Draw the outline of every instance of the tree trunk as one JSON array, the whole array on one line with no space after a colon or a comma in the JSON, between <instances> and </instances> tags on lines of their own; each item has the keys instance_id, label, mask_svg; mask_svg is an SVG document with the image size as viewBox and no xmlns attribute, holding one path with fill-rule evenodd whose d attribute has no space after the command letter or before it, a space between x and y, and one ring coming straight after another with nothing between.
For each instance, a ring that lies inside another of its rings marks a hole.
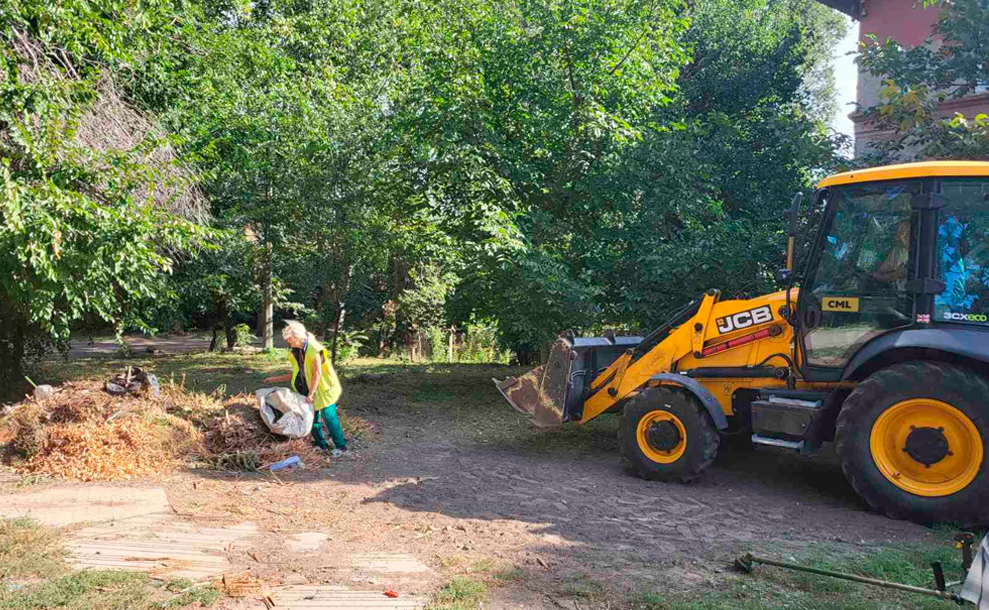
<instances>
[{"instance_id":1,"label":"tree trunk","mask_svg":"<svg viewBox=\"0 0 989 610\"><path fill-rule=\"evenodd\" d=\"M18 400L24 397L19 391L25 384L23 367L25 344L25 321L15 314L2 311L3 315L0 319L0 400Z\"/></svg>"},{"instance_id":2,"label":"tree trunk","mask_svg":"<svg viewBox=\"0 0 989 610\"><path fill-rule=\"evenodd\" d=\"M411 326L415 323L408 319L403 309L399 304L401 295L404 291L409 280L409 267L399 251L392 254L392 300L396 305L394 330L392 336L388 339L387 343L395 348L404 337L407 347L412 351L411 345L415 338L410 335L417 330Z\"/></svg>"},{"instance_id":3,"label":"tree trunk","mask_svg":"<svg viewBox=\"0 0 989 610\"><path fill-rule=\"evenodd\" d=\"M339 335L343 327L346 311L344 304L342 301L339 305L339 313L335 324L331 352L331 363L336 365L338 340Z\"/></svg>"},{"instance_id":4,"label":"tree trunk","mask_svg":"<svg viewBox=\"0 0 989 610\"><path fill-rule=\"evenodd\" d=\"M228 319L225 323L225 329L227 348L228 350L232 351L236 345L236 332L234 327L233 320L228 318Z\"/></svg>"},{"instance_id":5,"label":"tree trunk","mask_svg":"<svg viewBox=\"0 0 989 610\"><path fill-rule=\"evenodd\" d=\"M263 349L273 349L273 302L272 253L272 246L270 242L265 244L264 261L262 284L262 329Z\"/></svg>"},{"instance_id":6,"label":"tree trunk","mask_svg":"<svg viewBox=\"0 0 989 610\"><path fill-rule=\"evenodd\" d=\"M217 347L218 339L218 335L219 325L215 323L212 328L212 336L208 352L215 352Z\"/></svg>"},{"instance_id":7,"label":"tree trunk","mask_svg":"<svg viewBox=\"0 0 989 610\"><path fill-rule=\"evenodd\" d=\"M547 363L549 358L550 350L551 352L552 342L542 342L539 353L540 357L540 363Z\"/></svg>"},{"instance_id":8,"label":"tree trunk","mask_svg":"<svg viewBox=\"0 0 989 610\"><path fill-rule=\"evenodd\" d=\"M539 364L538 359L541 354L537 351L526 349L515 349L519 366L533 366Z\"/></svg>"}]
</instances>

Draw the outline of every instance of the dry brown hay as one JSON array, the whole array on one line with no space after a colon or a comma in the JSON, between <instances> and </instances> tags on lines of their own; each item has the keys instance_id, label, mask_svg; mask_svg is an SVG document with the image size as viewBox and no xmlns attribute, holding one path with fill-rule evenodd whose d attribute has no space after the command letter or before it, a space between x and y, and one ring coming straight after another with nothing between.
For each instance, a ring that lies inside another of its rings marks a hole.
<instances>
[{"instance_id":1,"label":"dry brown hay","mask_svg":"<svg viewBox=\"0 0 989 610\"><path fill-rule=\"evenodd\" d=\"M325 454L312 445L310 439L288 439L272 434L262 422L253 395L240 394L222 401L211 395L187 391L182 385L165 383L158 398L149 394L116 396L106 393L100 379L66 383L56 388L53 396L43 402L30 398L12 408L0 421L0 447L9 463L19 471L90 481L124 480L162 474L182 464L232 471L253 471L297 454L308 467L322 466ZM377 433L366 420L341 413L341 421L348 439L370 440Z\"/></svg>"}]
</instances>

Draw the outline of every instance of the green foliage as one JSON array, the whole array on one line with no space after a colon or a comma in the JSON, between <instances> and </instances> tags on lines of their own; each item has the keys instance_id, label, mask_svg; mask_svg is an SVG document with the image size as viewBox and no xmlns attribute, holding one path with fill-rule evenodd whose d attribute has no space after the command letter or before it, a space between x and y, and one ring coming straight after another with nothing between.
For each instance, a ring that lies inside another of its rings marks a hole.
<instances>
[{"instance_id":1,"label":"green foliage","mask_svg":"<svg viewBox=\"0 0 989 610\"><path fill-rule=\"evenodd\" d=\"M924 44L908 49L901 47L896 41L871 39L860 51L861 68L884 80L877 106L862 109L864 117L873 122L878 129L890 131L891 137L872 144L871 154L864 158L864 163L875 164L915 159L989 159L989 117L983 114L969 118L956 114L945 118L939 108L942 102L971 95L989 85L989 56L984 41L989 33L989 14L982 0L959 0L931 3L924 10L939 10L940 14L931 36Z\"/></svg>"},{"instance_id":2,"label":"green foliage","mask_svg":"<svg viewBox=\"0 0 989 610\"><path fill-rule=\"evenodd\" d=\"M443 271L435 265L427 264L410 273L410 286L401 292L397 304L404 317L411 321L414 328L420 328L424 329L441 324L444 320L444 309L448 295L458 279L453 273Z\"/></svg>"},{"instance_id":3,"label":"green foliage","mask_svg":"<svg viewBox=\"0 0 989 610\"><path fill-rule=\"evenodd\" d=\"M622 113L624 127L609 131L585 125L573 112L578 96L567 97L568 79L557 80L557 96L517 102L527 114L517 117L508 103L484 103L488 167L511 185L509 208L518 210L519 245L480 255L454 296L457 311L468 311L498 320L502 340L516 349L539 349L563 330L590 331L604 325L646 330L662 322L675 309L704 290L717 286L728 296L748 296L773 289L772 272L783 264L784 240L782 218L793 193L810 187L814 172L833 168L841 143L826 131L829 47L844 32L839 17L805 3L753 0L708 0L693 6L689 27L676 19L677 6L668 6L670 25L657 43L671 50L669 63L649 65L659 85L643 88L638 70L592 81L606 100L623 99L612 111ZM485 75L484 84L499 101L507 95L524 97L559 74L534 51L527 51L537 65L521 64L510 88ZM532 153L516 150L529 134L527 124L534 122ZM575 42L594 48L597 39L575 35ZM569 135L570 142L538 130L545 118L547 131ZM619 27L635 25L623 19L609 36L624 36ZM570 154L584 155L588 162L567 164ZM498 47L484 48L492 64ZM515 147L495 157L498 146ZM815 78L818 95L807 92ZM572 175L557 177L562 167ZM463 126L458 132L478 133Z\"/></svg>"},{"instance_id":4,"label":"green foliage","mask_svg":"<svg viewBox=\"0 0 989 610\"><path fill-rule=\"evenodd\" d=\"M448 348L449 332L437 326L432 326L425 330L428 338L430 357L433 362L444 362L448 360Z\"/></svg>"},{"instance_id":5,"label":"green foliage","mask_svg":"<svg viewBox=\"0 0 989 610\"><path fill-rule=\"evenodd\" d=\"M455 346L455 356L458 362L501 362L507 364L510 358L510 351L503 348L499 340L497 326L491 321L485 322L476 322L468 324L461 343L459 347Z\"/></svg>"},{"instance_id":6,"label":"green foliage","mask_svg":"<svg viewBox=\"0 0 989 610\"><path fill-rule=\"evenodd\" d=\"M236 336L236 344L239 346L249 346L256 338L252 333L250 327L246 324L241 323L235 326L234 329Z\"/></svg>"},{"instance_id":7,"label":"green foliage","mask_svg":"<svg viewBox=\"0 0 989 610\"><path fill-rule=\"evenodd\" d=\"M302 316L318 334L333 329L343 313L350 338L342 334L338 355L410 349L423 331L490 321L467 332L457 360L506 359L503 348L536 353L563 330L590 332L605 326L648 329L698 292L716 285L733 297L769 290L784 247L780 219L792 194L834 165L838 145L825 128L834 110L829 48L843 34L841 19L821 5L793 0L577 0L573 2L477 0L424 3L419 0L277 0L261 3L50 3L28 0L0 9L8 49L0 53L0 156L8 160L0 229L0 292L0 351L51 350L77 321L122 329L225 328L229 345L237 340L237 324L254 325L268 284L280 316ZM94 108L108 108L142 126L123 146L105 146L85 125ZM52 69L31 82L16 77L33 64L20 34L42 50ZM189 192L210 209L210 234L174 212L196 220ZM446 343L432 335L434 358L446 358Z\"/></svg>"},{"instance_id":8,"label":"green foliage","mask_svg":"<svg viewBox=\"0 0 989 610\"><path fill-rule=\"evenodd\" d=\"M340 330L337 342L337 362L348 362L358 357L362 349L366 347L369 339L365 332L357 330Z\"/></svg>"},{"instance_id":9,"label":"green foliage","mask_svg":"<svg viewBox=\"0 0 989 610\"><path fill-rule=\"evenodd\" d=\"M150 120L132 109L114 90L114 71L122 69L156 8L113 3L24 1L6 5L0 12L0 285L0 381L17 376L28 344L34 341L41 351L68 338L72 324L88 316L122 327L147 328L146 309L139 305L164 292L164 280L174 267L173 253L199 246L208 232L174 212L181 201L184 178Z\"/></svg>"}]
</instances>

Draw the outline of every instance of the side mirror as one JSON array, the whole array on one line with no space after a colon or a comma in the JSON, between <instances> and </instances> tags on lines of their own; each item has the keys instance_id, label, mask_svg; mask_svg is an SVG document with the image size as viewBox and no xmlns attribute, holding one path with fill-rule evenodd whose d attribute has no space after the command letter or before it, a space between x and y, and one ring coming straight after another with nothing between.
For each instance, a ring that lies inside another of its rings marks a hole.
<instances>
[{"instance_id":1,"label":"side mirror","mask_svg":"<svg viewBox=\"0 0 989 610\"><path fill-rule=\"evenodd\" d=\"M803 192L797 192L794 196L792 200L790 214L790 221L788 231L788 236L792 238L796 236L800 208L803 198Z\"/></svg>"},{"instance_id":2,"label":"side mirror","mask_svg":"<svg viewBox=\"0 0 989 610\"><path fill-rule=\"evenodd\" d=\"M792 201L790 213L790 221L788 229L787 264L785 269L793 271L795 237L797 233L797 226L799 215L800 206L802 202L803 196L803 192L797 192Z\"/></svg>"},{"instance_id":3,"label":"side mirror","mask_svg":"<svg viewBox=\"0 0 989 610\"><path fill-rule=\"evenodd\" d=\"M775 280L778 285L785 286L792 286L801 280L801 276L794 271L789 269L776 270L775 276Z\"/></svg>"}]
</instances>

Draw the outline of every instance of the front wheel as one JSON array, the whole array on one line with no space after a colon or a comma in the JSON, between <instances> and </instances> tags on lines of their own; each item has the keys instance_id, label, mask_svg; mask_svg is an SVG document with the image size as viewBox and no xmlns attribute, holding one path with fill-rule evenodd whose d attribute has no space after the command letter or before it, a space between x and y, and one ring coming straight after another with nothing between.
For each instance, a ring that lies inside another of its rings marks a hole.
<instances>
[{"instance_id":1,"label":"front wheel","mask_svg":"<svg viewBox=\"0 0 989 610\"><path fill-rule=\"evenodd\" d=\"M619 432L619 438L624 469L647 480L678 481L685 482L695 478L714 461L719 443L719 436L710 416L696 399L684 392L663 387L645 389L625 407Z\"/></svg>"},{"instance_id":2,"label":"front wheel","mask_svg":"<svg viewBox=\"0 0 989 610\"><path fill-rule=\"evenodd\" d=\"M911 362L897 365L875 373L859 385L847 398L838 417L836 435L838 453L844 474L858 494L873 508L890 516L925 523L944 521L977 524L989 519L989 477L985 463L984 442L989 439L989 417L985 404L989 389L986 380L976 373L951 365L929 362Z\"/></svg>"}]
</instances>

